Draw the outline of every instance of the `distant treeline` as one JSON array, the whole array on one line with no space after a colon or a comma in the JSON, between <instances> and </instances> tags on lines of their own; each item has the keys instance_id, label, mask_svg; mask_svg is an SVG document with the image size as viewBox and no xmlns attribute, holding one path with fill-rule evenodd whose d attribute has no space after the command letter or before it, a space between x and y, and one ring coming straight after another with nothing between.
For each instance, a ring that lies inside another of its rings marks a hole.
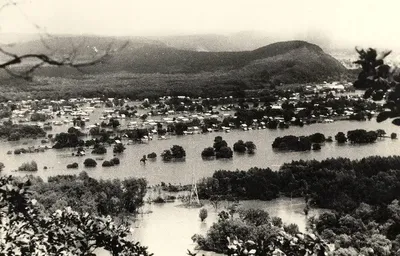
<instances>
[{"instance_id":1,"label":"distant treeline","mask_svg":"<svg viewBox=\"0 0 400 256\"><path fill-rule=\"evenodd\" d=\"M273 171L269 168L252 168L247 171L230 171L220 170L215 172L212 177L203 179L198 186L200 198L207 199L217 196L229 198L270 200L283 195L297 197L303 196L316 206L324 208L328 208L346 212L354 209L362 202L372 205L388 204L399 197L400 185L400 156L384 157L375 156L356 160L351 160L347 158L334 158L321 161L294 161L282 165L279 171Z\"/></svg>"},{"instance_id":2,"label":"distant treeline","mask_svg":"<svg viewBox=\"0 0 400 256\"><path fill-rule=\"evenodd\" d=\"M21 139L22 138L32 138L43 137L47 134L46 133L41 127L34 125L28 125L14 124L11 122L4 122L0 127L0 138L5 138L10 141L17 141Z\"/></svg>"}]
</instances>

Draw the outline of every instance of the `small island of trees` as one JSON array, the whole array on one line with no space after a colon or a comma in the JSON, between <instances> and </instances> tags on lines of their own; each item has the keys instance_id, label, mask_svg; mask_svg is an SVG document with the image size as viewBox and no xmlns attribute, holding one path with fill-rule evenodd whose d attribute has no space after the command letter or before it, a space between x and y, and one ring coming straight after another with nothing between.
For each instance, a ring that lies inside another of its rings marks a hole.
<instances>
[{"instance_id":1,"label":"small island of trees","mask_svg":"<svg viewBox=\"0 0 400 256\"><path fill-rule=\"evenodd\" d=\"M170 149L166 150L161 154L163 161L180 160L184 160L186 156L186 153L182 146L177 145L173 145Z\"/></svg>"},{"instance_id":2,"label":"small island of trees","mask_svg":"<svg viewBox=\"0 0 400 256\"><path fill-rule=\"evenodd\" d=\"M247 152L249 154L254 154L256 149L256 145L251 141L243 142L243 140L239 140L238 142L234 143L233 148L234 152L243 153Z\"/></svg>"}]
</instances>

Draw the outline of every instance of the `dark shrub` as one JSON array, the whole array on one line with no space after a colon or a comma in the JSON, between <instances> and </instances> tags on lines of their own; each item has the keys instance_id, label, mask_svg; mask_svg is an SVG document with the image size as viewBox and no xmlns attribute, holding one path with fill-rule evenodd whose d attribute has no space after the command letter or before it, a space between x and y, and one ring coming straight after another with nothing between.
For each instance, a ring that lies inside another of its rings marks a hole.
<instances>
[{"instance_id":1,"label":"dark shrub","mask_svg":"<svg viewBox=\"0 0 400 256\"><path fill-rule=\"evenodd\" d=\"M119 165L120 163L120 162L119 158L115 158L117 157L113 158L109 161L113 163L113 165Z\"/></svg>"},{"instance_id":2,"label":"dark shrub","mask_svg":"<svg viewBox=\"0 0 400 256\"><path fill-rule=\"evenodd\" d=\"M312 149L315 150L320 150L321 149L321 145L317 143L316 143L312 145Z\"/></svg>"},{"instance_id":3,"label":"dark shrub","mask_svg":"<svg viewBox=\"0 0 400 256\"><path fill-rule=\"evenodd\" d=\"M148 153L147 158L148 158L152 159L157 157L157 154L154 152L153 152L149 154Z\"/></svg>"},{"instance_id":4,"label":"dark shrub","mask_svg":"<svg viewBox=\"0 0 400 256\"><path fill-rule=\"evenodd\" d=\"M78 168L78 163L74 162L75 163L69 164L68 163L67 168L70 169L72 169L70 168L74 169Z\"/></svg>"},{"instance_id":5,"label":"dark shrub","mask_svg":"<svg viewBox=\"0 0 400 256\"><path fill-rule=\"evenodd\" d=\"M215 156L215 152L213 147L209 147L207 148L206 148L202 151L201 156L204 157L211 157Z\"/></svg>"},{"instance_id":6,"label":"dark shrub","mask_svg":"<svg viewBox=\"0 0 400 256\"><path fill-rule=\"evenodd\" d=\"M232 158L233 156L233 152L231 148L229 147L224 146L223 148L222 146L218 152L216 152L216 158Z\"/></svg>"},{"instance_id":7,"label":"dark shrub","mask_svg":"<svg viewBox=\"0 0 400 256\"><path fill-rule=\"evenodd\" d=\"M22 164L18 169L18 171L24 171L33 172L38 170L38 167L36 162L34 161L30 161L32 162L27 162Z\"/></svg>"},{"instance_id":8,"label":"dark shrub","mask_svg":"<svg viewBox=\"0 0 400 256\"><path fill-rule=\"evenodd\" d=\"M241 140L237 141L239 142L234 143L233 148L234 152L243 153L247 152L246 151L246 148L245 143Z\"/></svg>"},{"instance_id":9,"label":"dark shrub","mask_svg":"<svg viewBox=\"0 0 400 256\"><path fill-rule=\"evenodd\" d=\"M118 143L114 145L113 152L116 153L122 153L125 149L124 145L122 143Z\"/></svg>"},{"instance_id":10,"label":"dark shrub","mask_svg":"<svg viewBox=\"0 0 400 256\"><path fill-rule=\"evenodd\" d=\"M97 162L93 159L91 158L87 158L86 160L85 158L84 165L86 167L95 167L97 166Z\"/></svg>"},{"instance_id":11,"label":"dark shrub","mask_svg":"<svg viewBox=\"0 0 400 256\"><path fill-rule=\"evenodd\" d=\"M114 163L111 161L104 161L102 164L103 167L107 167L114 166Z\"/></svg>"},{"instance_id":12,"label":"dark shrub","mask_svg":"<svg viewBox=\"0 0 400 256\"><path fill-rule=\"evenodd\" d=\"M92 149L92 154L104 154L108 151L107 150L104 146L105 145L99 144L95 144L93 150Z\"/></svg>"}]
</instances>

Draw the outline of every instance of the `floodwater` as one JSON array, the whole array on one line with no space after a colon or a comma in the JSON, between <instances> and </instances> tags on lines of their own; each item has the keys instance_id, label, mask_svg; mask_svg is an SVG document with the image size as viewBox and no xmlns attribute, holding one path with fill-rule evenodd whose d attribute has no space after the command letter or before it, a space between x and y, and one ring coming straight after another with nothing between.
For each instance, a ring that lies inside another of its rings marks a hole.
<instances>
[{"instance_id":1,"label":"floodwater","mask_svg":"<svg viewBox=\"0 0 400 256\"><path fill-rule=\"evenodd\" d=\"M137 220L133 226L133 235L134 239L149 247L149 251L156 255L186 255L187 249L195 251L195 243L192 242L191 237L195 234L200 234L204 235L214 222L218 220L218 212L229 206L230 202L224 202L216 209L210 204L206 202L204 206L208 211L208 216L202 223L199 218L199 212L200 208L184 208L178 200L174 203L156 204L147 204L143 207L142 211L152 211L152 213L139 215ZM277 216L281 218L285 224L294 223L298 225L301 232L305 232L307 219L303 212L305 205L303 199L280 198L272 201L259 201L255 200L241 201L238 208L253 208L266 210L272 216ZM308 216L314 216L319 214L325 210L320 209L312 209ZM197 255L219 255L211 252L200 251Z\"/></svg>"},{"instance_id":2,"label":"floodwater","mask_svg":"<svg viewBox=\"0 0 400 256\"><path fill-rule=\"evenodd\" d=\"M361 145L339 145L335 142L325 144L320 151L296 152L278 152L273 150L271 146L274 139L279 136L290 135L309 135L313 133L320 132L328 136L334 136L338 131L346 132L353 129L364 129L369 130L384 129L389 136L391 132L399 133L400 129L389 122L379 123L373 120L364 122L350 121L339 121L329 124L314 124L302 127L292 127L282 130L254 130L248 131L234 130L229 133L217 132L206 134L200 134L180 136L173 136L165 140L154 140L142 144L126 145L126 150L117 156L121 161L120 166L108 167L101 167L102 161L111 159L114 155L110 146L106 155L92 155L88 149L85 157L72 156L73 149L50 149L42 153L36 153L16 155L7 155L7 151L17 148L40 144L40 140L31 140L24 146L22 141L16 142L1 141L0 152L0 161L5 164L5 173L17 175L24 175L26 173L14 172L22 163L33 160L37 162L39 169L35 174L44 178L59 174L77 174L84 170L92 177L107 179L134 177L145 177L151 186L163 182L177 184L186 184L191 183L194 175L195 179L211 176L215 170L223 169L228 170L246 170L252 167L269 167L276 171L282 163L301 159L305 160L312 159L320 160L333 157L346 157L354 159L375 155L386 156L400 154L399 140L391 140L390 138L378 139L377 143ZM231 148L237 140L252 141L258 146L255 155L243 155L234 153L233 159L228 160L224 159L204 160L200 157L203 149L212 145L215 136L222 136ZM163 150L168 149L176 144L182 146L186 152L186 161L172 162L163 162L159 156ZM84 168L83 163L86 157L99 158L97 167L91 168ZM140 163L141 156L153 152L157 153L157 159L148 161L145 165ZM79 164L79 169L67 169L65 165L75 162Z\"/></svg>"},{"instance_id":3,"label":"floodwater","mask_svg":"<svg viewBox=\"0 0 400 256\"><path fill-rule=\"evenodd\" d=\"M37 162L39 169L35 174L43 178L59 174L78 174L82 171L86 171L91 177L107 179L134 177L145 177L151 186L163 182L177 184L188 184L192 182L193 178L198 179L211 176L215 170L223 169L228 170L246 170L252 167L269 167L274 170L278 170L281 164L295 160L305 160L312 159L321 160L333 157L345 157L353 159L376 155L385 156L400 154L399 142L390 138L380 139L375 143L363 145L338 145L334 142L323 145L321 151L297 152L277 152L272 149L271 144L276 137L287 135L308 135L319 132L332 137L339 131L346 132L355 129L362 129L371 130L384 129L388 135L393 132L399 133L400 129L389 122L378 123L374 120L364 122L348 121L340 121L329 124L315 124L302 127L292 127L282 130L258 130L244 131L234 130L229 133L215 132L208 134L203 134L180 136L174 136L166 140L153 140L143 144L126 145L126 149L122 154L118 154L122 164L112 167L101 167L102 160L98 160L98 165L94 168L83 168L83 160L88 157L107 160L113 158L112 147L108 148L107 154L102 156L92 155L88 151L86 156L82 157L72 156L73 149L50 149L42 153L38 153L15 155L7 155L7 151L17 148L40 144L40 140L27 140L16 142L0 141L0 161L5 164L4 174L25 175L26 173L14 172L22 163L33 160ZM133 237L144 245L149 247L149 251L156 255L186 255L187 249L194 250L195 245L190 238L195 234L205 234L208 229L217 219L217 210L207 203L203 206L208 209L208 218L202 223L198 217L199 209L179 206L180 201L174 203L158 204L147 204L140 210L146 214L139 214L133 225ZM300 199L279 198L268 202L254 201L242 201L239 207L265 209L273 216L280 216L285 223L296 223L301 231L305 231L306 219L303 212L304 201ZM255 155L246 155L235 154L232 160L203 160L200 154L203 149L212 145L215 136L222 136L231 148L237 140L252 141L258 146ZM156 152L159 156L162 151L177 144L182 146L186 151L186 160L179 162L163 162L159 157L155 160L150 160L144 165L139 162L140 158L145 154ZM54 133L67 130L68 126L56 126L50 133ZM79 169L67 169L65 165L75 162L79 164ZM322 209L314 209L310 212L310 216L319 214ZM197 255L217 255L209 252L201 252ZM91 117L91 123L98 122L94 115Z\"/></svg>"}]
</instances>

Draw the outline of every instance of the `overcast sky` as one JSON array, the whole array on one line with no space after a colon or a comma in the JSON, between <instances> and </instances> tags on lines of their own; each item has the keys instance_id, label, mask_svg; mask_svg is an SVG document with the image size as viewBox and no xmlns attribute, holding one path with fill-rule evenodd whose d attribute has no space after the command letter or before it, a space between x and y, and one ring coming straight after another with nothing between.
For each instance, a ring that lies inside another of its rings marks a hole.
<instances>
[{"instance_id":1,"label":"overcast sky","mask_svg":"<svg viewBox=\"0 0 400 256\"><path fill-rule=\"evenodd\" d=\"M369 46L391 48L400 46L400 0L394 0L248 0L244 1L234 0L24 0L20 1L19 5L3 8L0 13L0 32L34 33L38 32L32 24L36 24L50 33L61 34L137 35L201 34L206 33L229 33L250 30L261 31L271 35L279 35L285 38L290 39L313 37L328 40L335 45L365 45ZM0 0L0 2L7 3L13 0Z\"/></svg>"}]
</instances>

